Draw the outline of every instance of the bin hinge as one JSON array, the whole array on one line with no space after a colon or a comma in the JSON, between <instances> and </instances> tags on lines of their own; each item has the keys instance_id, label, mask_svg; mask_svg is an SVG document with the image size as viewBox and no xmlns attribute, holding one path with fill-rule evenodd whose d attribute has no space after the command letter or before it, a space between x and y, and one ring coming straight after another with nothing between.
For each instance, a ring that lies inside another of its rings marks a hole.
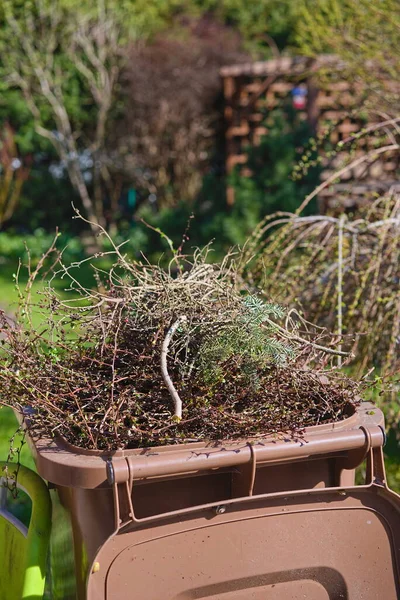
<instances>
[{"instance_id":1,"label":"bin hinge","mask_svg":"<svg viewBox=\"0 0 400 600\"><path fill-rule=\"evenodd\" d=\"M386 442L386 434L382 426L377 426L372 428L361 427L366 435L367 443L366 466L366 472L365 483L368 484L372 483L384 487L386 486L386 476L384 463L383 448Z\"/></svg>"},{"instance_id":2,"label":"bin hinge","mask_svg":"<svg viewBox=\"0 0 400 600\"><path fill-rule=\"evenodd\" d=\"M371 448L371 449L367 457L366 466L366 472L365 483L368 484L374 483L373 484L383 487L386 487L386 475L384 463L384 459L382 446L380 447Z\"/></svg>"},{"instance_id":3,"label":"bin hinge","mask_svg":"<svg viewBox=\"0 0 400 600\"><path fill-rule=\"evenodd\" d=\"M251 443L247 443L250 450L250 461L239 466L237 466L232 476L232 498L238 498L252 496L253 493L256 475L257 460L255 448Z\"/></svg>"},{"instance_id":4,"label":"bin hinge","mask_svg":"<svg viewBox=\"0 0 400 600\"><path fill-rule=\"evenodd\" d=\"M114 461L110 457L106 462L106 466L107 480L113 491L114 515L115 533L130 523L137 521L135 517L132 500L132 491L133 481L128 460L121 457Z\"/></svg>"},{"instance_id":5,"label":"bin hinge","mask_svg":"<svg viewBox=\"0 0 400 600\"><path fill-rule=\"evenodd\" d=\"M384 446L386 437L382 427L377 425L370 427L360 426L359 429L363 432L365 439L365 443L360 447L348 452L346 456L336 462L339 473L344 469L348 470L350 469L354 469L363 462L374 448Z\"/></svg>"}]
</instances>

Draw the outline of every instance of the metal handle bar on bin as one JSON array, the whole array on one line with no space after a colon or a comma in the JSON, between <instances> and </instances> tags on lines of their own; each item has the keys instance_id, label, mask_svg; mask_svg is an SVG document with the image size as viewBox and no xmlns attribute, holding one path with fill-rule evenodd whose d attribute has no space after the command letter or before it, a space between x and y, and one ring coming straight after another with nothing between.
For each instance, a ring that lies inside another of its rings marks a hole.
<instances>
[{"instance_id":1,"label":"metal handle bar on bin","mask_svg":"<svg viewBox=\"0 0 400 600\"><path fill-rule=\"evenodd\" d=\"M384 433L380 425L380 412L376 411L376 415L371 417L372 423L365 423L357 428L309 434L296 440L271 439L254 441L253 443L228 442L224 445L210 446L199 444L133 451L121 451L120 455L84 451L69 445L61 440L57 441L42 439L31 442L38 470L42 477L54 485L90 489L112 485L116 480L120 483L152 477L163 477L221 468L249 468L254 469L256 464L270 464L307 458L327 454L339 454L341 458L341 468L351 469L353 464L360 464L370 448L384 446Z\"/></svg>"},{"instance_id":2,"label":"metal handle bar on bin","mask_svg":"<svg viewBox=\"0 0 400 600\"><path fill-rule=\"evenodd\" d=\"M161 517L165 518L175 514L184 514L185 510L174 511L150 517L136 518L133 504L132 489L134 480L152 477L189 473L218 468L235 467L250 465L248 488L242 496L252 497L256 465L280 462L289 459L311 457L317 457L327 453L354 451L347 456L342 457L342 462L349 458L349 466L353 461L355 452L359 462L368 455L368 470L373 474L377 472L374 482L384 486L384 472L382 450L385 440L385 433L381 426L366 427L362 426L358 429L331 434L327 440L326 435L313 435L308 440L259 442L258 445L248 443L241 447L237 445L230 449L222 448L208 452L197 450L178 450L174 452L161 452L147 456L125 457L107 461L107 480L113 486L115 532L132 522L144 523ZM120 505L120 493L125 499ZM382 463L381 469L379 463L379 455ZM375 456L376 451L381 453Z\"/></svg>"},{"instance_id":3,"label":"metal handle bar on bin","mask_svg":"<svg viewBox=\"0 0 400 600\"><path fill-rule=\"evenodd\" d=\"M234 467L253 462L260 464L282 462L286 460L313 457L329 453L357 450L364 450L366 455L370 448L383 446L385 441L384 429L379 426L373 426L367 428L361 427L357 429L331 433L329 436L322 434L311 435L308 439L265 441L242 444L228 444L224 447L216 448L209 448L185 449L141 455L128 456L114 459L112 465L108 464L108 481L114 478L114 473L118 482L154 477L166 476L201 471L212 469Z\"/></svg>"}]
</instances>

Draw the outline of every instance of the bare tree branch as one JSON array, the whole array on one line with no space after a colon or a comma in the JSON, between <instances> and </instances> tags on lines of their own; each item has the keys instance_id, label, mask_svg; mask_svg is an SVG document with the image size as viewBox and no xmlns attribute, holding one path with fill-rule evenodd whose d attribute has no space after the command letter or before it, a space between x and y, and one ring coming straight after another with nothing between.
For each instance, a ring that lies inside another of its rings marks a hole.
<instances>
[{"instance_id":1,"label":"bare tree branch","mask_svg":"<svg viewBox=\"0 0 400 600\"><path fill-rule=\"evenodd\" d=\"M13 35L10 41L8 83L20 89L34 118L36 131L50 141L65 166L72 184L79 196L93 232L97 234L97 225L105 225L104 210L102 196L102 169L98 166L101 159L99 153L104 152L107 121L114 97L115 87L120 73L121 53L120 49L121 29L105 6L102 0L98 0L97 16L82 20L80 15L61 6L58 1L52 2L33 0L32 5L24 10L23 17L16 16L12 2L6 0L4 6L7 23ZM73 67L79 72L97 108L96 124L92 138L86 146L93 155L93 174L94 192L89 191L80 161L83 136L81 126L73 121L68 107L67 94L68 83ZM56 50L58 46L70 60L69 66L56 60ZM49 127L48 108L55 123L56 133Z\"/></svg>"}]
</instances>

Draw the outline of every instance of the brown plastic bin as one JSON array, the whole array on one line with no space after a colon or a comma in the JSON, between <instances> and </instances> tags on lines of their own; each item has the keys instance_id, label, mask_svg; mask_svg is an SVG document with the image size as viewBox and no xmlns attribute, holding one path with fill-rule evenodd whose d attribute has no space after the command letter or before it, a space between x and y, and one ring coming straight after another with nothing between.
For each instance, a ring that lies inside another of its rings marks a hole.
<instances>
[{"instance_id":1,"label":"brown plastic bin","mask_svg":"<svg viewBox=\"0 0 400 600\"><path fill-rule=\"evenodd\" d=\"M93 600L184 600L203 598L210 600L282 600L307 599L394 600L399 597L400 521L400 498L386 487L382 450L384 435L382 413L369 403L364 403L350 417L338 423L307 428L303 438L295 440L281 436L268 436L261 440L212 444L195 444L138 450L118 451L112 455L75 448L62 441L40 440L33 444L39 473L55 487L72 525L78 598ZM354 469L367 458L367 480L365 485L354 487Z\"/></svg>"}]
</instances>

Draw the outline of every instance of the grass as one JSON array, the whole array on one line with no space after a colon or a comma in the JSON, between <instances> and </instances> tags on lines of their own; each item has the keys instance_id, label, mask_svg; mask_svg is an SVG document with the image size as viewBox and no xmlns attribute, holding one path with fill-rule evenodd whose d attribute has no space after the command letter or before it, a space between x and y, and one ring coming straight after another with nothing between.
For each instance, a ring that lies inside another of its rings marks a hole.
<instances>
[{"instance_id":1,"label":"grass","mask_svg":"<svg viewBox=\"0 0 400 600\"><path fill-rule=\"evenodd\" d=\"M10 441L18 429L18 422L11 408L4 407L0 407L0 460L6 461L10 450ZM27 444L24 444L21 451L20 460L21 464L31 469L35 470L35 466L32 455ZM22 439L21 434L17 434L14 440L13 446L18 448Z\"/></svg>"},{"instance_id":2,"label":"grass","mask_svg":"<svg viewBox=\"0 0 400 600\"><path fill-rule=\"evenodd\" d=\"M18 304L18 295L15 282L15 276L17 268L17 263L9 262L1 266L0 273L0 307L11 314L16 311ZM46 284L38 278L34 283L32 289L32 301L35 305L40 299L40 295ZM85 285L91 285L92 280L90 266L79 270L81 282ZM54 280L53 285L62 296L67 296L63 280L59 278ZM28 276L26 268L21 268L19 276L19 283L22 291L26 284Z\"/></svg>"},{"instance_id":3,"label":"grass","mask_svg":"<svg viewBox=\"0 0 400 600\"><path fill-rule=\"evenodd\" d=\"M1 264L0 273L0 309L3 309L10 316L16 312L18 305L18 294L15 279L15 275L18 268L18 261L9 260ZM94 273L91 262L86 262L74 270L74 276L83 287L92 288L95 284ZM70 299L78 296L76 292L68 288L68 281L59 277L52 280L52 285L59 294L61 298ZM37 277L32 287L31 294L31 302L34 307L41 301L46 282ZM32 323L34 328L40 325L45 315L43 309L32 309ZM28 273L26 267L22 266L18 278L22 293L28 280ZM97 268L107 268L108 262L104 259L94 259Z\"/></svg>"},{"instance_id":4,"label":"grass","mask_svg":"<svg viewBox=\"0 0 400 600\"><path fill-rule=\"evenodd\" d=\"M392 429L389 433L387 443L385 447L385 463L388 485L394 491L400 494L400 441L396 437L395 431Z\"/></svg>"}]
</instances>

